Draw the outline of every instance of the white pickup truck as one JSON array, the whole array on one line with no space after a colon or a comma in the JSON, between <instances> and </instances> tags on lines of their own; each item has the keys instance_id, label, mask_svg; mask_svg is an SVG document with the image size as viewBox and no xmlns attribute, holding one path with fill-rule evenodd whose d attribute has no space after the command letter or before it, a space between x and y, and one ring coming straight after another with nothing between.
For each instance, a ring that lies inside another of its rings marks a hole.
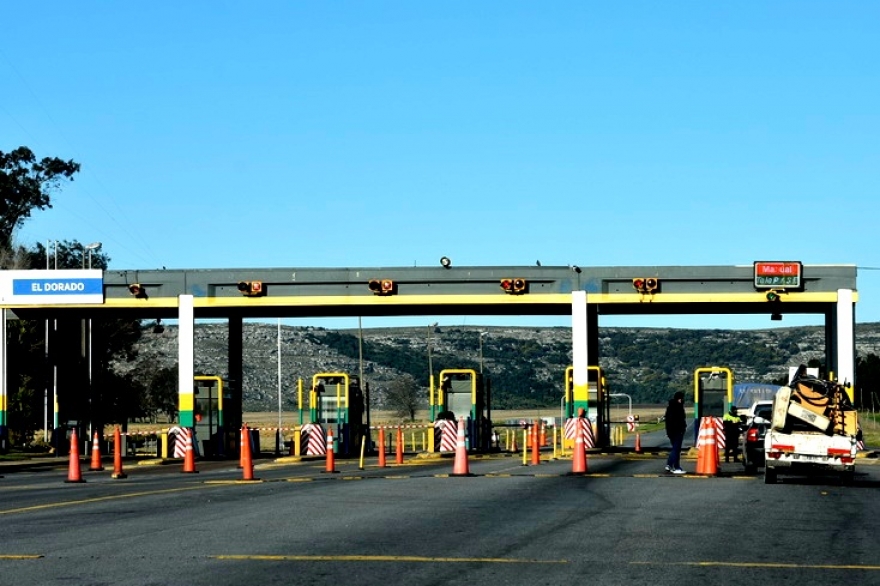
<instances>
[{"instance_id":1,"label":"white pickup truck","mask_svg":"<svg viewBox=\"0 0 880 586\"><path fill-rule=\"evenodd\" d=\"M836 382L820 380L814 377L802 377L793 379L789 386L780 388L774 400L773 416L770 427L765 436L765 483L772 484L776 482L778 474L795 474L813 471L839 473L844 483L851 483L854 477L857 448L856 435L858 426L856 412L853 408L844 387Z\"/></svg>"}]
</instances>

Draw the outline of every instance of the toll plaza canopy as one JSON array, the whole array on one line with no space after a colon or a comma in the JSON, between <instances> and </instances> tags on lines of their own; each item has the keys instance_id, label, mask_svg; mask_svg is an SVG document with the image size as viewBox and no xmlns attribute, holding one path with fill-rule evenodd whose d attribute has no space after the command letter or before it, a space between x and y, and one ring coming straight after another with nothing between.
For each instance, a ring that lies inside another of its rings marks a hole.
<instances>
[{"instance_id":1,"label":"toll plaza canopy","mask_svg":"<svg viewBox=\"0 0 880 586\"><path fill-rule=\"evenodd\" d=\"M7 370L6 325L9 318L36 319L169 318L178 320L178 348L180 425L193 426L194 319L228 319L229 373L233 394L228 406L233 430L240 423L242 367L241 348L243 318L371 316L506 315L514 316L571 315L575 390L587 384L588 365L598 365L598 316L603 315L715 314L765 314L776 320L787 314L818 314L824 316L826 335L826 363L841 380L855 381L854 316L857 299L856 265L807 265L790 261L759 261L743 266L639 266L623 267L540 266L456 267L445 256L438 267L192 269L180 270L66 270L0 271L0 402L0 436L5 425Z\"/></svg>"},{"instance_id":2,"label":"toll plaza canopy","mask_svg":"<svg viewBox=\"0 0 880 586\"><path fill-rule=\"evenodd\" d=\"M534 266L488 267L443 267L307 268L249 268L235 269L0 271L0 305L17 317L30 318L74 313L78 317L111 317L116 314L145 318L177 318L179 296L192 295L195 318L444 315L566 315L571 313L571 292L586 291L588 304L598 315L719 314L833 314L842 289L850 291L852 304L857 301L855 265L802 265L798 263L774 263L796 265L797 278L777 277L778 284L759 275L758 263L739 266L550 267Z\"/></svg>"}]
</instances>

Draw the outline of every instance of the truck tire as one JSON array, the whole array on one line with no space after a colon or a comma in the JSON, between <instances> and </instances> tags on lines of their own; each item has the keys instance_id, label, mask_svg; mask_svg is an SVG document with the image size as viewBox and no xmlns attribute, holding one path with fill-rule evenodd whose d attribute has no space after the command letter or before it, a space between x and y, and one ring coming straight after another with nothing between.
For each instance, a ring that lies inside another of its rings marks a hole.
<instances>
[{"instance_id":1,"label":"truck tire","mask_svg":"<svg viewBox=\"0 0 880 586\"><path fill-rule=\"evenodd\" d=\"M777 481L777 472L772 467L765 466L764 475L764 484L775 484Z\"/></svg>"},{"instance_id":2,"label":"truck tire","mask_svg":"<svg viewBox=\"0 0 880 586\"><path fill-rule=\"evenodd\" d=\"M854 483L854 479L855 473L852 469L841 473L841 477L840 477L842 485L850 486Z\"/></svg>"}]
</instances>

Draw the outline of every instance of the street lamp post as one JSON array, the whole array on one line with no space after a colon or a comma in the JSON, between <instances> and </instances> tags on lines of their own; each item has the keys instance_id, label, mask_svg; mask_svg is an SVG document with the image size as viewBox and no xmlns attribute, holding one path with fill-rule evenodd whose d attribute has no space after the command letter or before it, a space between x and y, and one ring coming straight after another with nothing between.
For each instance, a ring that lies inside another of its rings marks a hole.
<instances>
[{"instance_id":1,"label":"street lamp post","mask_svg":"<svg viewBox=\"0 0 880 586\"><path fill-rule=\"evenodd\" d=\"M438 325L438 321L428 326L427 347L428 362L429 374L429 383L432 384L433 382L433 376L432 353L432 338L434 330Z\"/></svg>"},{"instance_id":2,"label":"street lamp post","mask_svg":"<svg viewBox=\"0 0 880 586\"><path fill-rule=\"evenodd\" d=\"M479 347L480 369L480 373L483 373L484 366L483 347L483 337L487 335L490 332L479 332Z\"/></svg>"},{"instance_id":3,"label":"street lamp post","mask_svg":"<svg viewBox=\"0 0 880 586\"><path fill-rule=\"evenodd\" d=\"M50 440L48 415L49 401L49 378L47 374L44 390L44 440L47 444ZM45 366L47 370L50 364L49 343L50 330L48 318L45 322L44 350L45 362ZM47 241L46 250L46 269L50 270L49 246L52 241ZM55 241L55 267L57 270L57 241Z\"/></svg>"},{"instance_id":4,"label":"street lamp post","mask_svg":"<svg viewBox=\"0 0 880 586\"><path fill-rule=\"evenodd\" d=\"M88 344L87 351L88 381L89 407L89 437L91 437L94 417L93 408L93 371L92 348L92 320L90 316L88 320L87 329ZM88 258L88 269L91 270L92 266L92 252L102 247L102 242L94 242L83 246L84 251L83 268L86 268L86 251Z\"/></svg>"}]
</instances>

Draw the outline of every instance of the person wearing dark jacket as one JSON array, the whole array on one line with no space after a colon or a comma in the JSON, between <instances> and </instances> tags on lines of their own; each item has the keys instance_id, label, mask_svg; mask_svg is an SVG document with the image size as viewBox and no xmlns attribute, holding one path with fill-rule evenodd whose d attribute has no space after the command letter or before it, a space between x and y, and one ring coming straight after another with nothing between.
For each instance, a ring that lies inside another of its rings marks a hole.
<instances>
[{"instance_id":1,"label":"person wearing dark jacket","mask_svg":"<svg viewBox=\"0 0 880 586\"><path fill-rule=\"evenodd\" d=\"M684 393L680 391L674 394L673 398L669 402L665 414L665 425L666 433L672 445L668 458L665 470L674 474L685 474L680 465L680 454L687 425L684 404Z\"/></svg>"}]
</instances>

